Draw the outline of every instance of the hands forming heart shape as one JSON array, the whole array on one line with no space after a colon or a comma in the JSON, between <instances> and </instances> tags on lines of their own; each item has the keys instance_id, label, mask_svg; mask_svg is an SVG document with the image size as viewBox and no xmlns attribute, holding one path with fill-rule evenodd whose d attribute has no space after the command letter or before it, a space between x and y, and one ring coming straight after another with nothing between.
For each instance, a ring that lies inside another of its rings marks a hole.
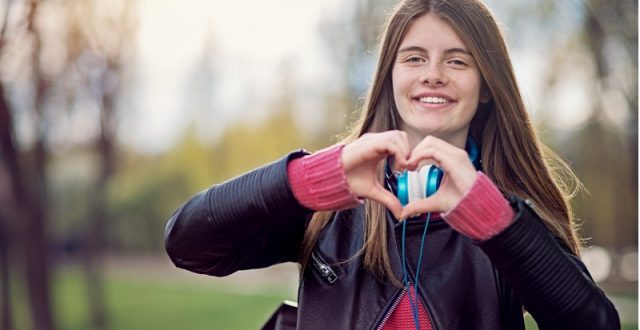
<instances>
[{"instance_id":1,"label":"hands forming heart shape","mask_svg":"<svg viewBox=\"0 0 640 330\"><path fill-rule=\"evenodd\" d=\"M377 133L367 133L345 146L342 152L342 163L349 187L353 193L360 197L376 201L384 205L401 221L412 215L430 212L446 212L455 207L465 194L472 186L477 177L477 173L466 151L433 136L428 136L411 149L406 132L396 130ZM434 164L442 169L445 174L437 192L430 197L410 203L403 207L397 197L383 187L378 180L378 164L390 156L394 157L393 171L417 170L421 164L427 163Z\"/></svg>"}]
</instances>

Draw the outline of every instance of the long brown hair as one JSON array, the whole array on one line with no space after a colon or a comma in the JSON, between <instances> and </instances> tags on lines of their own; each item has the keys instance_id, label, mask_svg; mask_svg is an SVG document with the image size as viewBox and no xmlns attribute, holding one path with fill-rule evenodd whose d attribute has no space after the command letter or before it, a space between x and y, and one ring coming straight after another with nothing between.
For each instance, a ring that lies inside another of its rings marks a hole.
<instances>
[{"instance_id":1,"label":"long brown hair","mask_svg":"<svg viewBox=\"0 0 640 330\"><path fill-rule=\"evenodd\" d=\"M469 49L476 62L483 80L483 86L491 95L491 101L485 105L480 105L471 123L469 132L480 145L483 170L506 196L513 194L521 198L528 198L536 204L537 210L548 229L568 246L574 254L579 255L580 246L569 201L580 184L568 165L538 139L524 105L516 80L503 35L489 9L478 0L406 0L401 2L392 14L386 26L379 48L379 57L373 81L367 93L361 115L343 142L348 143L369 132L380 132L399 128L400 120L393 95L391 74L400 42L411 23L418 17L430 13L448 22ZM364 255L363 266L380 278L386 277L398 284L390 265L387 250L387 212L384 206L376 202L365 200L365 237L361 251ZM322 230L331 219L333 212L316 212L310 222L305 234L300 259L303 269ZM383 167L379 166L379 180L383 183Z\"/></svg>"}]
</instances>

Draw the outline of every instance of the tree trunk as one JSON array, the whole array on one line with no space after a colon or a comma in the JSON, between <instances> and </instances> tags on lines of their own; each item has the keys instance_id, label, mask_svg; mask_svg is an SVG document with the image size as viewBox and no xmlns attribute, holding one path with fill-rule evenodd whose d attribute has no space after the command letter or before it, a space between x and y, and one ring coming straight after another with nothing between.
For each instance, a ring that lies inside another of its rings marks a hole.
<instances>
[{"instance_id":1,"label":"tree trunk","mask_svg":"<svg viewBox=\"0 0 640 330\"><path fill-rule=\"evenodd\" d=\"M6 226L5 224L6 218L0 215L0 308L1 306L0 315L0 329L5 330L11 330L13 327L11 306L10 297L11 296L10 287L9 258L10 254L8 250L10 244L9 239L9 235L6 234Z\"/></svg>"},{"instance_id":2,"label":"tree trunk","mask_svg":"<svg viewBox=\"0 0 640 330\"><path fill-rule=\"evenodd\" d=\"M24 261L24 271L26 275L29 301L31 309L31 318L35 329L55 329L51 313L49 291L49 270L46 251L46 244L43 215L41 201L34 199L27 185L26 174L23 167L19 166L19 157L11 133L12 119L9 107L4 95L4 86L0 85L0 122L2 126L0 130L0 151L2 166L8 175L10 195L2 199L3 218L11 221L11 225L4 228L12 228L14 232L12 237L19 237L14 242L20 242L24 254L18 258ZM36 180L43 180L42 173L32 178ZM4 293L8 296L8 292Z\"/></svg>"},{"instance_id":3,"label":"tree trunk","mask_svg":"<svg viewBox=\"0 0 640 330\"><path fill-rule=\"evenodd\" d=\"M35 108L36 120L34 124L37 133L37 137L33 149L33 156L31 164L27 167L30 171L27 175L23 170L16 176L24 187L20 204L23 208L25 216L21 238L24 245L24 258L29 300L35 329L55 329L52 315L49 283L50 277L49 256L47 252L48 239L46 234L47 196L48 190L46 174L46 165L48 161L46 146L46 121L43 111L48 84L41 69L40 63L42 44L42 37L35 27L39 1L31 0L29 11L27 15L27 28L29 33L34 39L34 49L32 55L33 80L36 88L35 98ZM15 148L13 153L17 155Z\"/></svg>"},{"instance_id":4,"label":"tree trunk","mask_svg":"<svg viewBox=\"0 0 640 330\"><path fill-rule=\"evenodd\" d=\"M106 230L105 225L107 218L107 185L113 174L115 165L115 152L114 148L115 132L113 123L114 117L114 102L115 96L113 91L102 91L100 102L102 107L100 122L101 131L95 146L99 155L101 167L95 189L95 193L87 236L88 240L86 258L85 262L89 287L89 298L92 323L96 329L103 329L107 327L108 319L104 302L104 295L102 269L106 239L105 234ZM110 69L105 74L105 79L112 69L117 72L117 65L110 64Z\"/></svg>"},{"instance_id":5,"label":"tree trunk","mask_svg":"<svg viewBox=\"0 0 640 330\"><path fill-rule=\"evenodd\" d=\"M10 233L11 227L10 220L14 219L16 202L15 197L16 189L17 185L11 174L15 172L16 166L14 166L14 171L10 171L12 167L8 161L13 158L8 156L8 152L14 150L12 140L10 127L11 119L8 105L5 98L2 85L0 82L0 281L0 304L3 308L0 312L0 319L2 330L9 330L13 328L11 304L10 297L10 275L9 271L10 257L9 249L12 243L9 238L14 236Z\"/></svg>"}]
</instances>

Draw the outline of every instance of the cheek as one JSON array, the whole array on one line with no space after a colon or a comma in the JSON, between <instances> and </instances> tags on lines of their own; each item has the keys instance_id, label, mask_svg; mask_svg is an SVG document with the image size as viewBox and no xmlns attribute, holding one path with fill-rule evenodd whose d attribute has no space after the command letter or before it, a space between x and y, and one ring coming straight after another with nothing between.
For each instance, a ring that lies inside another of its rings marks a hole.
<instances>
[{"instance_id":1,"label":"cheek","mask_svg":"<svg viewBox=\"0 0 640 330\"><path fill-rule=\"evenodd\" d=\"M401 70L394 68L392 72L392 79L393 93L395 100L396 104L403 101L405 97L409 93L409 89L411 86L411 81L408 77L406 73Z\"/></svg>"},{"instance_id":2,"label":"cheek","mask_svg":"<svg viewBox=\"0 0 640 330\"><path fill-rule=\"evenodd\" d=\"M479 78L474 76L468 76L457 80L462 83L459 85L460 89L465 95L467 99L475 101L479 101L479 98L481 94L481 84Z\"/></svg>"},{"instance_id":3,"label":"cheek","mask_svg":"<svg viewBox=\"0 0 640 330\"><path fill-rule=\"evenodd\" d=\"M397 69L394 68L392 72L392 87L394 96L397 96L399 87L401 83L398 74Z\"/></svg>"},{"instance_id":4,"label":"cheek","mask_svg":"<svg viewBox=\"0 0 640 330\"><path fill-rule=\"evenodd\" d=\"M398 78L398 76L396 70L394 69L392 73L392 83L393 101L396 106L396 107L399 111L402 108L398 102L402 99L400 98L401 92L400 90L401 86L401 82Z\"/></svg>"},{"instance_id":5,"label":"cheek","mask_svg":"<svg viewBox=\"0 0 640 330\"><path fill-rule=\"evenodd\" d=\"M479 98L481 94L482 90L482 80L480 75L477 71L467 80L469 81L469 85L470 93Z\"/></svg>"}]
</instances>

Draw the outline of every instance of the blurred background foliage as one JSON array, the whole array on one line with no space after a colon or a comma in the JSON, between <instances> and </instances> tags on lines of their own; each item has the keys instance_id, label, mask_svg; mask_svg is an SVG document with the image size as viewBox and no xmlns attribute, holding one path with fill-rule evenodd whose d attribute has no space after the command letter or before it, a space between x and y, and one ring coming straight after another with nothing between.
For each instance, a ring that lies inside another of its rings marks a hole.
<instances>
[{"instance_id":1,"label":"blurred background foliage","mask_svg":"<svg viewBox=\"0 0 640 330\"><path fill-rule=\"evenodd\" d=\"M236 17L251 29L251 18L260 16L262 6L282 6L272 24L313 12L313 34L302 39L288 36L298 26L290 26L267 41L276 49L280 43L298 50L297 54L283 53L264 66L258 46L254 53L230 56L220 36L237 34L240 43L258 43L236 30L216 31L212 26L225 18L214 11L230 5L222 2L181 1L175 15L156 17L158 3L128 0L7 0L1 4L0 62L0 329L229 329L258 327L283 298L295 300L296 270L294 264L237 274L225 279L208 278L174 269L164 254L162 238L165 223L173 211L190 196L214 184L271 161L294 149L317 150L331 145L356 116L375 64L377 35L394 0L329 1L325 8L308 11L287 1L240 2ZM613 298L626 328L637 329L638 139L637 2L631 0L503 1L487 1L503 23L525 99L543 140L571 163L587 189L573 201L587 249L583 258L601 287ZM168 50L179 47L169 34L198 9L212 11L203 33L178 33L181 40L200 37L197 54L187 60L175 61ZM166 38L162 48L149 50L141 25L148 19L162 21L167 27L154 33ZM154 77L152 70L170 72L181 63L188 72L171 88L149 88L175 76ZM150 69L147 62L167 60L161 68ZM178 101L171 103L166 95L173 93Z\"/></svg>"}]
</instances>

